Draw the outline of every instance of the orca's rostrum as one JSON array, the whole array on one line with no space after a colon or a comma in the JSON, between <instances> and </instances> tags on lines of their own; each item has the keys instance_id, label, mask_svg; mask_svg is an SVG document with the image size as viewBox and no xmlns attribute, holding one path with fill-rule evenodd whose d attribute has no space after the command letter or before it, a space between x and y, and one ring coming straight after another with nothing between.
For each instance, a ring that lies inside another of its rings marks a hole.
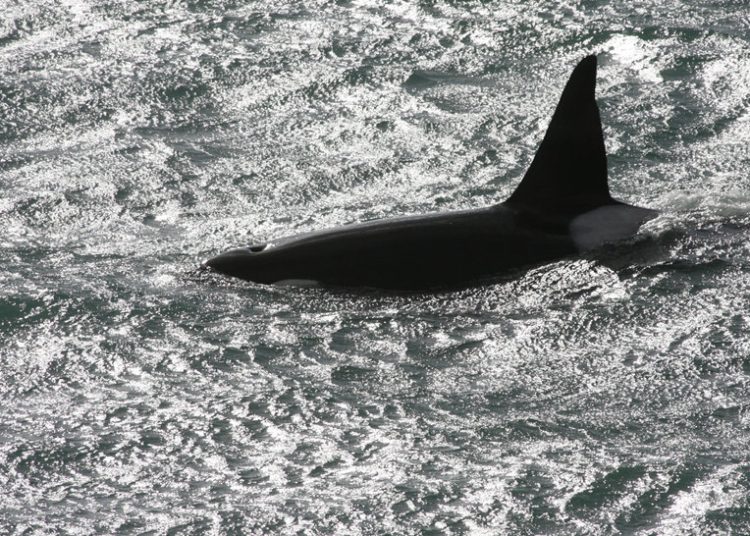
<instances>
[{"instance_id":1,"label":"orca's rostrum","mask_svg":"<svg viewBox=\"0 0 750 536\"><path fill-rule=\"evenodd\" d=\"M520 185L507 200L497 205L481 209L382 220L346 226L231 250L208 260L205 265L220 273L259 283L299 283L404 290L425 290L469 286L492 280L517 270L553 261L634 235L642 224L657 212L616 201L610 196L607 178L607 160L598 107L595 100L596 56L585 57L577 66L565 87L542 142Z\"/></svg>"}]
</instances>

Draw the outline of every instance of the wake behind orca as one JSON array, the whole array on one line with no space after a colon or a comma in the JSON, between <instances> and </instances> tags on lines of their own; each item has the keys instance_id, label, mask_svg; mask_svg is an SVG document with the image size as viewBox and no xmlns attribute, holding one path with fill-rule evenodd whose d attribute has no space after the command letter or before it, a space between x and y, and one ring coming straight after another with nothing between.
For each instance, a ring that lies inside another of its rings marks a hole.
<instances>
[{"instance_id":1,"label":"wake behind orca","mask_svg":"<svg viewBox=\"0 0 750 536\"><path fill-rule=\"evenodd\" d=\"M402 291L467 287L492 281L517 271L585 252L606 243L622 240L635 234L642 224L656 215L655 211L622 203L610 197L607 176L607 160L599 112L595 97L597 58L593 55L585 58L577 65L566 85L543 140L526 174L513 194L502 203L482 209L381 220L335 228L230 250L206 261L205 265L216 272L259 283L312 283L335 286L375 288Z\"/></svg>"}]
</instances>

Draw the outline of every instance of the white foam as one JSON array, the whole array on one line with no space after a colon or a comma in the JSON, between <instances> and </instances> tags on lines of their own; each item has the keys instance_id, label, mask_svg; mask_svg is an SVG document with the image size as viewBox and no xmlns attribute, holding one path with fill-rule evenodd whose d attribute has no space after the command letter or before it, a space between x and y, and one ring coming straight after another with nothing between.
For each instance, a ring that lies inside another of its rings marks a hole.
<instances>
[{"instance_id":1,"label":"white foam","mask_svg":"<svg viewBox=\"0 0 750 536\"><path fill-rule=\"evenodd\" d=\"M659 68L650 62L655 55L654 46L636 36L630 35L615 35L609 40L605 46L606 51L614 63L619 64L638 76L643 82L659 83L663 81Z\"/></svg>"}]
</instances>

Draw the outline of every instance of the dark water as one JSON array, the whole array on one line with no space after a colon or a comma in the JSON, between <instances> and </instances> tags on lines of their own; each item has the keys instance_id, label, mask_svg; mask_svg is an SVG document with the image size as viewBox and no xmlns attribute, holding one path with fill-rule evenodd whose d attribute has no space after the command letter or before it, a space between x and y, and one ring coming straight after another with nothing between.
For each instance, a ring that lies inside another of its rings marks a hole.
<instances>
[{"instance_id":1,"label":"dark water","mask_svg":"<svg viewBox=\"0 0 750 536\"><path fill-rule=\"evenodd\" d=\"M746 1L301 2L6 0L0 4L0 529L1 534L742 534L750 532L750 12ZM578 59L591 51L600 54L599 96L610 155L611 188L618 198L664 211L632 241L597 258L561 261L494 286L454 293L399 296L260 286L192 274L201 260L233 245L378 217L485 206L508 196L527 167L568 74Z\"/></svg>"}]
</instances>

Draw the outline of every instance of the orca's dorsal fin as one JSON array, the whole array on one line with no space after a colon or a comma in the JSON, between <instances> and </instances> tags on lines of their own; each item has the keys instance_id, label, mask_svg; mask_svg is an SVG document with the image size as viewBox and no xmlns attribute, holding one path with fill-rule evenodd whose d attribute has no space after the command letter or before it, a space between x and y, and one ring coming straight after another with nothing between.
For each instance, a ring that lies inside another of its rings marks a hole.
<instances>
[{"instance_id":1,"label":"orca's dorsal fin","mask_svg":"<svg viewBox=\"0 0 750 536\"><path fill-rule=\"evenodd\" d=\"M569 78L542 142L522 181L506 203L524 209L570 213L580 213L598 206L616 203L610 196L607 179L607 161L599 112L595 99L597 56L591 55L580 61Z\"/></svg>"}]
</instances>

